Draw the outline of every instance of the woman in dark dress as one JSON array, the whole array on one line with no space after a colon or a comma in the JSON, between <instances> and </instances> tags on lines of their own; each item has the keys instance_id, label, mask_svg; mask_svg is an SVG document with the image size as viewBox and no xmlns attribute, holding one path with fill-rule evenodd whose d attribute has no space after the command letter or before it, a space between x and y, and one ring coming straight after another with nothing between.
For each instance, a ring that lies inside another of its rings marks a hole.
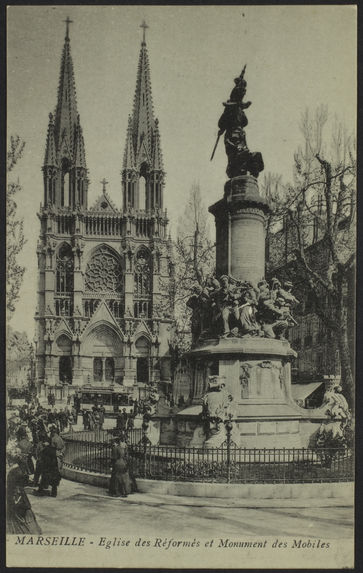
<instances>
[{"instance_id":1,"label":"woman in dark dress","mask_svg":"<svg viewBox=\"0 0 363 573\"><path fill-rule=\"evenodd\" d=\"M109 490L110 495L117 497L126 497L131 491L131 486L128 468L127 451L127 444L118 437L114 441L111 456L112 469Z\"/></svg>"},{"instance_id":2,"label":"woman in dark dress","mask_svg":"<svg viewBox=\"0 0 363 573\"><path fill-rule=\"evenodd\" d=\"M34 534L38 535L42 533L33 513L29 500L24 488L26 481L26 476L17 464L10 469L7 478L7 534Z\"/></svg>"}]
</instances>

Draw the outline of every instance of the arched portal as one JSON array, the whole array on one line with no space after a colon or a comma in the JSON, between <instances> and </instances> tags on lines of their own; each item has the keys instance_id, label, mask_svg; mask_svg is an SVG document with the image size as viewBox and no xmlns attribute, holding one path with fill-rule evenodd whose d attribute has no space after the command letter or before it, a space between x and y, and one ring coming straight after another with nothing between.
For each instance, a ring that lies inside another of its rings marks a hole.
<instances>
[{"instance_id":1,"label":"arched portal","mask_svg":"<svg viewBox=\"0 0 363 573\"><path fill-rule=\"evenodd\" d=\"M95 384L110 384L121 381L121 373L123 369L123 344L119 335L111 325L102 323L94 327L86 337L82 345L82 353L85 357L85 367L88 371L91 382Z\"/></svg>"}]
</instances>

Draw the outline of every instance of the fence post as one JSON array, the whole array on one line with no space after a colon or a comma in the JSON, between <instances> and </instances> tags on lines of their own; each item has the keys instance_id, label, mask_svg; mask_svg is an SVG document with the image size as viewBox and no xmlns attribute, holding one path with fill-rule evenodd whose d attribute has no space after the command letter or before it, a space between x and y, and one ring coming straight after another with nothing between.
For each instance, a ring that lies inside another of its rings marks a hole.
<instances>
[{"instance_id":1,"label":"fence post","mask_svg":"<svg viewBox=\"0 0 363 573\"><path fill-rule=\"evenodd\" d=\"M149 440L147 436L147 434L149 427L149 419L150 419L148 415L144 414L143 419L142 429L143 437L142 435L143 451L143 477L146 478L147 462L147 447Z\"/></svg>"},{"instance_id":2,"label":"fence post","mask_svg":"<svg viewBox=\"0 0 363 573\"><path fill-rule=\"evenodd\" d=\"M231 433L233 426L232 422L231 420L232 416L230 413L229 416L227 420L224 421L227 435L227 483L230 483L231 471L230 449L231 447Z\"/></svg>"}]
</instances>

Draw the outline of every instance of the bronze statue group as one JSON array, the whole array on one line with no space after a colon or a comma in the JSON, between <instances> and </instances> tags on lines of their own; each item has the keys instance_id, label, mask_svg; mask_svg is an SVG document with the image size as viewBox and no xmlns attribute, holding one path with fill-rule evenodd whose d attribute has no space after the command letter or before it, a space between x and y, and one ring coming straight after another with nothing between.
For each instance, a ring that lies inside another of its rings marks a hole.
<instances>
[{"instance_id":1,"label":"bronze statue group","mask_svg":"<svg viewBox=\"0 0 363 573\"><path fill-rule=\"evenodd\" d=\"M297 324L291 313L291 307L299 302L292 293L292 283L288 281L282 284L276 277L269 282L263 278L256 286L247 281L241 281L223 274L219 279L213 276L207 278L203 284L196 284L193 288L193 293L187 302L188 307L192 309L192 323L193 345L203 338L252 337L263 337L284 340L287 329L291 326Z\"/></svg>"}]
</instances>

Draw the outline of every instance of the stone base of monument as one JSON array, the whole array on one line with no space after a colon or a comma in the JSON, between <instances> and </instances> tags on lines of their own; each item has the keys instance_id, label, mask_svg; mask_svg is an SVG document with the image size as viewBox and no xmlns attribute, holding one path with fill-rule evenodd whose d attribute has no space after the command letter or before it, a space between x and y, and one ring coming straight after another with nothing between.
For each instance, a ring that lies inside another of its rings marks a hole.
<instances>
[{"instance_id":1,"label":"stone base of monument","mask_svg":"<svg viewBox=\"0 0 363 573\"><path fill-rule=\"evenodd\" d=\"M232 444L239 447L254 448L299 448L311 446L314 436L321 424L326 418L325 412L321 409L308 410L300 407L294 402L291 392L291 359L295 354L288 341L253 337L208 339L189 354L194 365L193 404L175 415L176 435L176 442L178 446L213 447L220 447L226 439L225 429L223 424L215 432L213 426L207 434L201 419L202 404L207 402L223 408L223 403L232 414L233 426L231 436ZM208 391L209 379L214 375L218 378L219 390L215 392Z\"/></svg>"}]
</instances>

